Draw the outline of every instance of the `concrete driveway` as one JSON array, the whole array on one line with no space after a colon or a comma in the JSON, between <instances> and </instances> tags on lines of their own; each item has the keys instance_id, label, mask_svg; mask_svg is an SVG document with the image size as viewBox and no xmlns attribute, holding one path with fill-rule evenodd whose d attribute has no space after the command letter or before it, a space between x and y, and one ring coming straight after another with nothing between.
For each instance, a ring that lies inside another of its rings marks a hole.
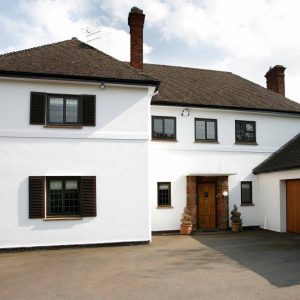
<instances>
[{"instance_id":1,"label":"concrete driveway","mask_svg":"<svg viewBox=\"0 0 300 300\"><path fill-rule=\"evenodd\" d=\"M244 299L300 299L300 236L262 231L250 231L237 234L228 233L211 235L177 236L154 236L152 245L100 248L90 248L38 251L18 253L0 253L0 299L87 299L132 299Z\"/></svg>"}]
</instances>

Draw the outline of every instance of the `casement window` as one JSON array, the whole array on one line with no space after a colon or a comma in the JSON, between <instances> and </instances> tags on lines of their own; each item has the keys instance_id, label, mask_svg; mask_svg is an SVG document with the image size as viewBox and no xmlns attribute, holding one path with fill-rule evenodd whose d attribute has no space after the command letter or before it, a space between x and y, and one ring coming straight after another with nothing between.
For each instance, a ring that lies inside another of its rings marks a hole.
<instances>
[{"instance_id":1,"label":"casement window","mask_svg":"<svg viewBox=\"0 0 300 300\"><path fill-rule=\"evenodd\" d=\"M252 199L252 182L250 181L242 181L241 184L241 205L251 205L253 204Z\"/></svg>"},{"instance_id":2,"label":"casement window","mask_svg":"<svg viewBox=\"0 0 300 300\"><path fill-rule=\"evenodd\" d=\"M37 218L70 217L96 217L96 177L92 176L72 177L68 176L64 177L59 177L29 176L29 218Z\"/></svg>"},{"instance_id":3,"label":"casement window","mask_svg":"<svg viewBox=\"0 0 300 300\"><path fill-rule=\"evenodd\" d=\"M209 119L195 118L195 141L212 142L217 142L218 139L217 134L217 120L215 119Z\"/></svg>"},{"instance_id":4,"label":"casement window","mask_svg":"<svg viewBox=\"0 0 300 300\"><path fill-rule=\"evenodd\" d=\"M63 95L49 94L37 92L31 92L30 115L30 124L35 125L45 125L63 127L69 126L73 127L84 126L96 126L96 95Z\"/></svg>"},{"instance_id":5,"label":"casement window","mask_svg":"<svg viewBox=\"0 0 300 300\"><path fill-rule=\"evenodd\" d=\"M152 116L152 139L161 140L176 140L176 118L174 117L153 116Z\"/></svg>"},{"instance_id":6,"label":"casement window","mask_svg":"<svg viewBox=\"0 0 300 300\"><path fill-rule=\"evenodd\" d=\"M157 195L158 207L170 207L171 205L171 183L169 182L158 182L157 185Z\"/></svg>"},{"instance_id":7,"label":"casement window","mask_svg":"<svg viewBox=\"0 0 300 300\"><path fill-rule=\"evenodd\" d=\"M236 120L235 123L235 137L236 143L252 144L256 144L256 125L255 121L244 121Z\"/></svg>"}]
</instances>

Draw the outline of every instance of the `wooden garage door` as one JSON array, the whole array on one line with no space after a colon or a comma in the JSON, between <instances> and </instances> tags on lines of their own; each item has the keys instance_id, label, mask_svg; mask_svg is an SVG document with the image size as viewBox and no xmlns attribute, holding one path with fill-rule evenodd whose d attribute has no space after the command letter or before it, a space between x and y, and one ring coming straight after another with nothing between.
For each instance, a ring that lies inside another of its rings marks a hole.
<instances>
[{"instance_id":1,"label":"wooden garage door","mask_svg":"<svg viewBox=\"0 0 300 300\"><path fill-rule=\"evenodd\" d=\"M287 181L287 231L289 232L296 233L300 233L300 180L289 180L291 181Z\"/></svg>"}]
</instances>

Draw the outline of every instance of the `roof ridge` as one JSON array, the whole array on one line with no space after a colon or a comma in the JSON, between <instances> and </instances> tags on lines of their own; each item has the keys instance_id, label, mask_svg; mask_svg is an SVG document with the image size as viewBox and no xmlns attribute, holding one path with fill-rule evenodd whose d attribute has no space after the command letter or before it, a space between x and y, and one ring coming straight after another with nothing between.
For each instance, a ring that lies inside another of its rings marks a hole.
<instances>
[{"instance_id":1,"label":"roof ridge","mask_svg":"<svg viewBox=\"0 0 300 300\"><path fill-rule=\"evenodd\" d=\"M167 67L177 68L188 69L199 70L206 71L210 71L215 72L226 73L233 74L233 73L229 71L225 71L212 69L200 68L185 66L170 65L162 64L145 63L143 64L146 65L158 66Z\"/></svg>"},{"instance_id":2,"label":"roof ridge","mask_svg":"<svg viewBox=\"0 0 300 300\"><path fill-rule=\"evenodd\" d=\"M20 50L8 52L6 53L0 54L0 58L6 56L12 55L15 54L22 53L32 50L36 49L40 49L48 46L52 46L52 45L64 43L72 40L74 38L66 40L65 40L57 42L55 42L43 45L33 47Z\"/></svg>"},{"instance_id":3,"label":"roof ridge","mask_svg":"<svg viewBox=\"0 0 300 300\"><path fill-rule=\"evenodd\" d=\"M298 137L300 137L300 131L299 133L287 142L284 144L274 152L268 157L259 164L252 170L255 175L256 171L255 170L259 169L260 166L268 162L269 161L280 152L286 148L296 140L297 140Z\"/></svg>"}]
</instances>

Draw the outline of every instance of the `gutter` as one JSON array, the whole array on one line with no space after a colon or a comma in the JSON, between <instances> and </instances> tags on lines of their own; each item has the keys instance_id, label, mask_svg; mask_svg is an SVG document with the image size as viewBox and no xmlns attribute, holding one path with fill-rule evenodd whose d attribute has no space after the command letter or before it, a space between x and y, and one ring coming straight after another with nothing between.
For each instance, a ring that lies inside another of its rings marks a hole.
<instances>
[{"instance_id":1,"label":"gutter","mask_svg":"<svg viewBox=\"0 0 300 300\"><path fill-rule=\"evenodd\" d=\"M40 73L26 72L4 71L0 71L0 77L22 78L37 79L45 79L75 81L88 82L107 83L111 83L131 85L152 86L156 87L158 89L160 82L155 80L145 80L127 79L123 79L104 77L86 76L68 75L54 74Z\"/></svg>"}]
</instances>

